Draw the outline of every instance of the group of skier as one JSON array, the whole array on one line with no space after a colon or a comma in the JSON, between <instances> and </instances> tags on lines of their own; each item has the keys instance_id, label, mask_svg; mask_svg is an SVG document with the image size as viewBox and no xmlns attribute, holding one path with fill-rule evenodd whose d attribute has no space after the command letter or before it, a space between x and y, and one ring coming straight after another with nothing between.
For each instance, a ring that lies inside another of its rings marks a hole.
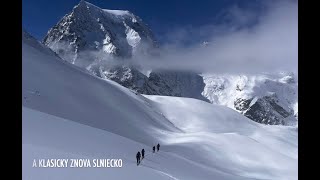
<instances>
[{"instance_id":1,"label":"group of skier","mask_svg":"<svg viewBox=\"0 0 320 180\"><path fill-rule=\"evenodd\" d=\"M143 148L140 154L140 151L137 152L136 157L137 161L137 165L139 165L142 159L144 159L145 151ZM153 153L155 153L155 149L157 146L157 151L159 151L160 147L160 146L159 142L156 147L154 145L153 148Z\"/></svg>"}]
</instances>

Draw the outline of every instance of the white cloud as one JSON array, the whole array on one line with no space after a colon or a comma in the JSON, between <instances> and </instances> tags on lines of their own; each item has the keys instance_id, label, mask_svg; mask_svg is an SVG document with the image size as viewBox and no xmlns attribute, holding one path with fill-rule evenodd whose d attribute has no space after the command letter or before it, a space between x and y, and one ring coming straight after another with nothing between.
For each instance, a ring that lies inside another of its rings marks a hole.
<instances>
[{"instance_id":1,"label":"white cloud","mask_svg":"<svg viewBox=\"0 0 320 180\"><path fill-rule=\"evenodd\" d=\"M257 24L244 28L237 28L237 26L252 20L254 15L253 12L246 12L242 9L233 7L230 12L232 12L230 17L239 17L235 19L232 26L223 24L217 25L207 25L197 29L197 32L206 32L210 34L209 45L205 47L199 45L187 48L179 46L179 42L183 37L190 38L194 37L188 37L188 30L174 31L172 38L177 37L175 43L166 45L161 52L161 56L156 58L144 57L139 56L132 61L150 69L191 70L199 72L206 72L223 73L227 72L242 73L270 72L275 71L288 71L297 72L298 52L298 28L297 5L297 1L270 1L273 2L266 5L267 11L259 15Z\"/></svg>"}]
</instances>

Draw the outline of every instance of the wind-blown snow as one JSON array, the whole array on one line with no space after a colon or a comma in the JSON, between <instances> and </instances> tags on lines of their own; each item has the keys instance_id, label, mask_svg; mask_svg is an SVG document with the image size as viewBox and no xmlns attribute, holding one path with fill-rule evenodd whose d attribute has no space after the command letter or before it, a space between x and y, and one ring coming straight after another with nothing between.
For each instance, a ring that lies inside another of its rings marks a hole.
<instances>
[{"instance_id":1,"label":"wind-blown snow","mask_svg":"<svg viewBox=\"0 0 320 180\"><path fill-rule=\"evenodd\" d=\"M123 10L115 10L103 9L103 11L113 14L118 16L131 15L129 11Z\"/></svg>"},{"instance_id":2,"label":"wind-blown snow","mask_svg":"<svg viewBox=\"0 0 320 180\"><path fill-rule=\"evenodd\" d=\"M22 44L23 84L22 94L23 108L23 179L142 179L238 179L297 179L297 128L277 126L266 126L254 122L228 107L210 104L199 100L188 98L157 96L143 96L136 94L112 81L100 79L83 70L63 61L52 52L30 37L23 34ZM32 168L32 160L39 158L122 158L124 162L123 169L88 168ZM146 157L138 168L135 163L135 157L136 151L146 148ZM152 146L159 142L161 146L160 151L154 154L150 152Z\"/></svg>"}]
</instances>

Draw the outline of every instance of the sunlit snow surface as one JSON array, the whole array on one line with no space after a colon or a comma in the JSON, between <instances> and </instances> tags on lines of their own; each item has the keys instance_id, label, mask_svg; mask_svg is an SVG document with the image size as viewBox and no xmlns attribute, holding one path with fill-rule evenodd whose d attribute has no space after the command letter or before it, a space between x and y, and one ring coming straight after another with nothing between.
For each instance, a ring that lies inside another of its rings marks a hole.
<instances>
[{"instance_id":1,"label":"sunlit snow surface","mask_svg":"<svg viewBox=\"0 0 320 180\"><path fill-rule=\"evenodd\" d=\"M23 113L23 179L41 180L46 179L85 179L211 179L297 179L298 169L297 128L280 126L266 126L252 121L235 111L227 107L207 103L199 100L188 98L156 96L144 96L138 95L114 82L102 80L87 73L59 59L53 52L41 45L31 37L23 33L22 46L23 82L22 97L23 105L22 109ZM32 160L43 158L123 158L123 168L118 169L106 168L32 168ZM146 148L146 157L137 168L135 158L136 151ZM161 146L160 151L154 154L150 153L152 146L159 142Z\"/></svg>"}]
</instances>

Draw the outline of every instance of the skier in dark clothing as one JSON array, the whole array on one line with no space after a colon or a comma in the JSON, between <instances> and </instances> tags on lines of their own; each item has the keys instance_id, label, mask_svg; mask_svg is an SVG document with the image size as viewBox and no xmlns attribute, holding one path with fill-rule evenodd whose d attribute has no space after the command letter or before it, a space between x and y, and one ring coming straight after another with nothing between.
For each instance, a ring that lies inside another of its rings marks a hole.
<instances>
[{"instance_id":1,"label":"skier in dark clothing","mask_svg":"<svg viewBox=\"0 0 320 180\"><path fill-rule=\"evenodd\" d=\"M157 147L157 151L159 151L160 145L158 142Z\"/></svg>"},{"instance_id":2,"label":"skier in dark clothing","mask_svg":"<svg viewBox=\"0 0 320 180\"><path fill-rule=\"evenodd\" d=\"M153 146L153 154L155 151L155 146Z\"/></svg>"},{"instance_id":3,"label":"skier in dark clothing","mask_svg":"<svg viewBox=\"0 0 320 180\"><path fill-rule=\"evenodd\" d=\"M144 159L144 155L145 151L143 148L141 152L142 156L142 159Z\"/></svg>"},{"instance_id":4,"label":"skier in dark clothing","mask_svg":"<svg viewBox=\"0 0 320 180\"><path fill-rule=\"evenodd\" d=\"M136 153L137 165L141 164L140 163L140 159L141 155L139 151L138 151L137 155Z\"/></svg>"}]
</instances>

